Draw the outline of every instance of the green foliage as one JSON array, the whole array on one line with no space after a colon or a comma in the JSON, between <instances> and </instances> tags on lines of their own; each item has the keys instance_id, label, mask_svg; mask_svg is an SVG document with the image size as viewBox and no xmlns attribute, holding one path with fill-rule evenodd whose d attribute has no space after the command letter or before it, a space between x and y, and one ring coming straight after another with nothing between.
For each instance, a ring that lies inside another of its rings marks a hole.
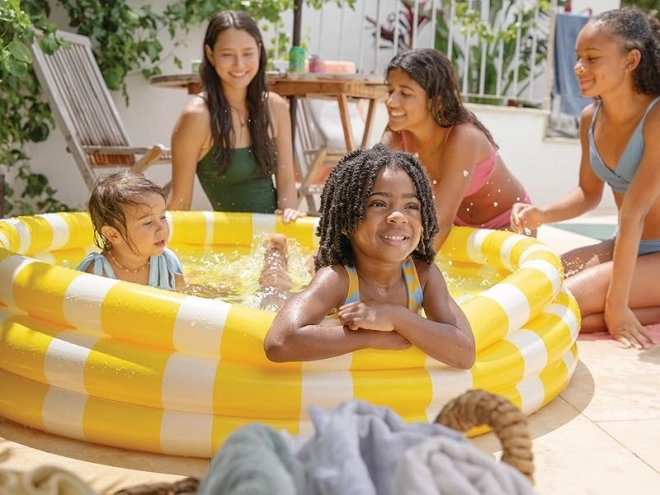
<instances>
[{"instance_id":1,"label":"green foliage","mask_svg":"<svg viewBox=\"0 0 660 495\"><path fill-rule=\"evenodd\" d=\"M3 70L0 74L0 82L2 82L4 73L19 77L25 75L31 62L31 56L22 40L28 39L31 33L32 24L28 15L20 9L20 0L0 0L0 66Z\"/></svg>"},{"instance_id":2,"label":"green foliage","mask_svg":"<svg viewBox=\"0 0 660 495\"><path fill-rule=\"evenodd\" d=\"M539 9L540 18L549 18L550 1L546 0L539 1L536 6L521 5L515 0L491 0L490 5L489 18L484 20L478 11L470 8L468 2L464 0L456 3L455 19L461 26L461 34L470 39L471 43L468 51L460 62L467 70L462 71L463 77L467 77L467 101L494 104L500 102L499 98L486 98L474 95L508 95L515 88L517 97L525 90L531 80L542 73L547 55L547 38L543 37L539 31L539 23L535 16L535 10ZM536 45L532 42L536 33ZM516 50L520 54L516 61ZM533 66L537 71L532 74ZM465 87L463 79L460 83Z\"/></svg>"},{"instance_id":3,"label":"green foliage","mask_svg":"<svg viewBox=\"0 0 660 495\"><path fill-rule=\"evenodd\" d=\"M163 47L158 38L160 31L166 31L177 47L184 42L191 26L204 25L212 14L220 10L245 10L257 21L263 20L281 26L281 12L294 9L294 0L181 0L170 3L159 13L154 11L149 3L133 9L127 0L58 0L69 15L71 26L77 33L90 37L97 48L94 52L101 71L109 89L122 91L128 104L125 78L132 71L138 69L148 78L161 73L160 65L164 61ZM340 4L340 0L306 0L309 6L319 8L325 3L332 2ZM182 61L174 56L173 61L177 67L182 68ZM348 4L353 7L355 0L349 0ZM24 0L29 3L35 0Z\"/></svg>"},{"instance_id":4,"label":"green foliage","mask_svg":"<svg viewBox=\"0 0 660 495\"><path fill-rule=\"evenodd\" d=\"M417 32L421 31L435 17L434 47L449 56L462 78L459 82L462 89L465 77L467 100L491 104L500 104L502 95L510 91L516 82L518 96L524 91L531 79L541 73L547 54L547 37L540 36L539 23L535 18L536 7L540 8L540 20L549 19L550 0L540 0L535 5L523 4L518 7L519 2L515 0L490 0L489 19L482 19L480 10L476 10L468 0L456 0L453 5L454 9L452 22L454 32L450 34L449 20L452 4L450 0L435 1L436 11L432 12L430 1L420 1L417 16ZM401 0L397 30L395 24L397 18L394 13L388 15L384 24L380 26L379 39L393 45L395 35L398 36L398 51L407 50L412 44L413 27L415 20L413 0ZM460 29L460 34L471 41L468 45L457 42L455 29ZM516 66L516 46L520 42L520 56ZM367 21L374 27L378 24L375 20L367 17ZM537 44L532 44L532 33L537 33ZM493 97L474 96L475 94L498 95ZM533 61L536 73L530 73ZM481 68L483 60L484 66L483 74ZM559 5L565 3L560 0Z\"/></svg>"},{"instance_id":5,"label":"green foliage","mask_svg":"<svg viewBox=\"0 0 660 495\"><path fill-rule=\"evenodd\" d=\"M635 6L644 11L658 18L660 14L660 1L656 0L621 0L621 6Z\"/></svg>"},{"instance_id":6,"label":"green foliage","mask_svg":"<svg viewBox=\"0 0 660 495\"><path fill-rule=\"evenodd\" d=\"M4 214L30 214L36 211L46 212L66 210L70 208L55 199L55 190L49 186L47 178L41 174L31 173L25 147L29 142L36 143L46 140L54 124L49 107L40 97L39 86L31 66L32 59L31 54L26 45L32 42L34 25L40 27L46 35L40 43L46 52L51 53L60 46L53 34L56 26L44 24L43 18L38 16L32 17L22 9L19 0L0 0L0 113L3 117L0 127L0 163L7 177L5 192L6 197Z\"/></svg>"},{"instance_id":7,"label":"green foliage","mask_svg":"<svg viewBox=\"0 0 660 495\"><path fill-rule=\"evenodd\" d=\"M34 29L38 28L46 34L39 42L45 53L54 53L63 44L54 35L58 27L47 22L53 4L59 3L68 15L68 24L60 28L88 36L92 40L95 56L108 88L121 91L128 105L126 78L131 72L138 70L147 78L160 73L160 65L170 55L164 54L159 35L167 33L177 46L184 42L191 26L203 25L214 12L225 9L246 10L256 19L278 24L282 12L294 9L294 0L174 0L158 13L146 2L138 7L131 7L137 2L125 0L0 0L0 113L2 120L0 127L0 164L9 175L6 187L6 214L30 214L36 212L64 211L71 208L55 199L55 192L44 175L31 173L26 148L29 144L45 141L54 127L54 121L48 104L42 99L39 84L31 65L31 55L26 46L34 40ZM341 4L341 0L306 0L307 5L318 9L325 3ZM182 62L174 56L173 61L180 69ZM348 4L352 7L355 0L349 0Z\"/></svg>"}]
</instances>

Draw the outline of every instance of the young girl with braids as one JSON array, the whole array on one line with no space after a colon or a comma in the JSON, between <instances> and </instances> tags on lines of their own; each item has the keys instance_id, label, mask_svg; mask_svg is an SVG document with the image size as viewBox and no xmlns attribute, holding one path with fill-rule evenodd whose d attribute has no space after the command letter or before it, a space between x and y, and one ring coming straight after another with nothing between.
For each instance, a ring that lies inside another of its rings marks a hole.
<instances>
[{"instance_id":1,"label":"young girl with braids","mask_svg":"<svg viewBox=\"0 0 660 495\"><path fill-rule=\"evenodd\" d=\"M142 175L129 172L121 172L100 175L88 201L88 209L94 230L94 241L102 252L91 252L81 263L77 269L81 271L111 278L169 290L181 290L186 286L180 261L176 254L165 247L171 231L166 217L166 198L162 189Z\"/></svg>"},{"instance_id":2,"label":"young girl with braids","mask_svg":"<svg viewBox=\"0 0 660 495\"><path fill-rule=\"evenodd\" d=\"M395 56L388 65L385 78L390 93L386 103L389 119L382 141L391 148L416 154L432 181L440 230L434 244L436 251L441 246L453 225L498 229L509 229L511 208L515 202L530 202L528 193L520 182L506 166L489 131L461 101L460 90L452 64L444 54L432 49L414 49Z\"/></svg>"},{"instance_id":3,"label":"young girl with braids","mask_svg":"<svg viewBox=\"0 0 660 495\"><path fill-rule=\"evenodd\" d=\"M469 322L457 303L449 295L443 275L434 261L433 239L439 229L429 180L419 162L411 154L392 151L382 144L370 150L356 150L342 159L331 173L321 194L320 219L317 231L321 241L315 260L316 273L307 287L291 297L277 315L267 334L264 346L268 358L277 362L323 359L367 348L397 350L414 345L435 359L457 368L468 369L474 364L475 343ZM327 315L336 310L336 319L326 319ZM423 308L425 317L419 314Z\"/></svg>"},{"instance_id":4,"label":"young girl with braids","mask_svg":"<svg viewBox=\"0 0 660 495\"><path fill-rule=\"evenodd\" d=\"M530 205L514 205L511 217L512 228L520 232L537 228L544 223L557 222L582 215L599 204L606 183L611 187L618 210L618 228L614 238L565 253L563 259L567 277L565 284L577 299L582 315L582 332L607 331L619 342L638 349L649 347L653 342L652 335L642 326L660 322L660 162L660 23L634 8L623 8L604 12L593 17L583 28L577 38L575 71L583 96L596 99L582 111L580 125L581 157L578 186L563 199L542 208Z\"/></svg>"}]
</instances>

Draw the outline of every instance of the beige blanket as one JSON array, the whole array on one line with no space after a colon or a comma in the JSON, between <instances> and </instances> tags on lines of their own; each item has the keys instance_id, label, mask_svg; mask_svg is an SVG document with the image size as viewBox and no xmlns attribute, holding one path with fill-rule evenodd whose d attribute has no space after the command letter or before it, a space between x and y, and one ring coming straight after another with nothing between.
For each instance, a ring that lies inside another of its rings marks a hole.
<instances>
[{"instance_id":1,"label":"beige blanket","mask_svg":"<svg viewBox=\"0 0 660 495\"><path fill-rule=\"evenodd\" d=\"M41 466L31 471L25 472L19 472L0 468L0 495L98 495L89 485L72 473L61 468L50 466Z\"/></svg>"}]
</instances>

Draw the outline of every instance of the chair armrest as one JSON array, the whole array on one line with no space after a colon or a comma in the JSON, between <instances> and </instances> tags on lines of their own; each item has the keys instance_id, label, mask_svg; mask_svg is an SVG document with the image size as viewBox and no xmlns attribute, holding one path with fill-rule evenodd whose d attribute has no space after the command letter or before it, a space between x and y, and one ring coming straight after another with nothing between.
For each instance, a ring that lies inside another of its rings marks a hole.
<instances>
[{"instance_id":1,"label":"chair armrest","mask_svg":"<svg viewBox=\"0 0 660 495\"><path fill-rule=\"evenodd\" d=\"M137 147L115 146L82 146L83 151L88 154L100 153L103 154L130 155L143 155L149 153L155 148L159 148L163 154L164 153L169 152L169 149L162 145L157 145L153 147Z\"/></svg>"}]
</instances>

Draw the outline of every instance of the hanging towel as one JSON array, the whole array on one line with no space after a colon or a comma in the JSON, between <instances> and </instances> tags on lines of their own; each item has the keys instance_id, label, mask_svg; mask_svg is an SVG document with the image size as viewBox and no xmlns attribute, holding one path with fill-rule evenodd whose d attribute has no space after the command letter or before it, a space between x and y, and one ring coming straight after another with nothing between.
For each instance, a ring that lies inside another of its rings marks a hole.
<instances>
[{"instance_id":1,"label":"hanging towel","mask_svg":"<svg viewBox=\"0 0 660 495\"><path fill-rule=\"evenodd\" d=\"M578 15L567 13L556 13L556 19L554 45L554 67L553 94L560 96L560 112L578 118L583 109L592 102L592 99L583 97L581 95L577 78L574 72L574 67L576 62L575 53L575 45L577 37L581 29L589 20L589 16Z\"/></svg>"}]
</instances>

